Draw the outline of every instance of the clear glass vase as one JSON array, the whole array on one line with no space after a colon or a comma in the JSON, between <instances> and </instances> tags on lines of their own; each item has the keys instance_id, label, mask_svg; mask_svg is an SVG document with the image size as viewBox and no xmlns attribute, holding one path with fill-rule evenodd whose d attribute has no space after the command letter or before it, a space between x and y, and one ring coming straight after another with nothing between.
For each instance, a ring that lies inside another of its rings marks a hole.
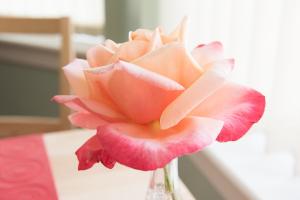
<instances>
[{"instance_id":1,"label":"clear glass vase","mask_svg":"<svg viewBox=\"0 0 300 200\"><path fill-rule=\"evenodd\" d=\"M180 194L179 182L178 169L178 160L177 158L173 160L163 168L153 171L150 181L150 182L146 196L146 200L182 200Z\"/></svg>"}]
</instances>

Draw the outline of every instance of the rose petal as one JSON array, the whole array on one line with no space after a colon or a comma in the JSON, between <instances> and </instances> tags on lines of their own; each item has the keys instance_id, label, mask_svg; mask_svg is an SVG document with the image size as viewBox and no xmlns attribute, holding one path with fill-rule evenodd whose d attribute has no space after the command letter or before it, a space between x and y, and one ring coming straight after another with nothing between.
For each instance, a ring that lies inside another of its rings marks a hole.
<instances>
[{"instance_id":1,"label":"rose petal","mask_svg":"<svg viewBox=\"0 0 300 200\"><path fill-rule=\"evenodd\" d=\"M114 167L116 161L109 156L105 150L103 150L101 143L97 136L96 135L92 137L76 151L76 154L79 162L78 169L79 170L85 170L90 168L96 163L100 162L105 166L110 169Z\"/></svg>"},{"instance_id":2,"label":"rose petal","mask_svg":"<svg viewBox=\"0 0 300 200\"><path fill-rule=\"evenodd\" d=\"M154 170L163 167L173 159L182 155L197 152L213 142L223 126L223 122L216 120L207 118L195 117L191 117L183 120L177 126L167 130L160 130L151 126L143 126L134 124L118 123L109 124L98 128L97 135L103 147L111 157L112 157L118 162L129 167L141 170Z\"/></svg>"},{"instance_id":3,"label":"rose petal","mask_svg":"<svg viewBox=\"0 0 300 200\"><path fill-rule=\"evenodd\" d=\"M144 68L162 75L167 77L179 83L185 87L188 87L192 83L199 78L202 73L202 69L198 65L197 63L191 56L183 45L179 43L172 43L162 47L155 51L150 52L144 56L137 59L133 63Z\"/></svg>"},{"instance_id":4,"label":"rose petal","mask_svg":"<svg viewBox=\"0 0 300 200\"><path fill-rule=\"evenodd\" d=\"M78 112L91 113L98 115L105 120L110 121L124 121L125 117L120 113L114 110L102 103L88 99L80 98L76 96L72 95L57 95L52 98L55 102L63 104L73 110Z\"/></svg>"},{"instance_id":5,"label":"rose petal","mask_svg":"<svg viewBox=\"0 0 300 200\"><path fill-rule=\"evenodd\" d=\"M92 113L82 112L77 112L70 115L69 114L69 119L71 123L75 126L83 128L92 129L97 129L97 127L107 124L108 122L104 120L100 117L97 115Z\"/></svg>"},{"instance_id":6,"label":"rose petal","mask_svg":"<svg viewBox=\"0 0 300 200\"><path fill-rule=\"evenodd\" d=\"M211 95L219 88L220 88L226 79L226 78L231 71L233 66L233 60L223 60L225 61L213 63L213 66L179 96L171 103L169 104L163 112L160 119L161 126L163 129L167 129L175 125L188 115L191 111L195 108L203 101Z\"/></svg>"},{"instance_id":7,"label":"rose petal","mask_svg":"<svg viewBox=\"0 0 300 200\"><path fill-rule=\"evenodd\" d=\"M116 62L118 60L128 61L129 62L136 59L137 58L142 56L148 52L149 48L149 42L144 41L140 40L135 40L127 42L126 42L120 45L115 55L111 58L110 63Z\"/></svg>"},{"instance_id":8,"label":"rose petal","mask_svg":"<svg viewBox=\"0 0 300 200\"><path fill-rule=\"evenodd\" d=\"M118 44L113 41L109 39L108 39L104 41L104 46L113 52L116 52L119 47L119 44Z\"/></svg>"},{"instance_id":9,"label":"rose petal","mask_svg":"<svg viewBox=\"0 0 300 200\"><path fill-rule=\"evenodd\" d=\"M129 33L129 41L134 40L139 40L150 41L152 37L153 33L153 31L146 29L137 29L136 31L130 32Z\"/></svg>"},{"instance_id":10,"label":"rose petal","mask_svg":"<svg viewBox=\"0 0 300 200\"><path fill-rule=\"evenodd\" d=\"M222 130L217 139L219 142L233 141L238 139L244 135L252 125L260 119L264 111L265 105L265 97L261 94L253 89L242 86L231 82L227 82L213 94L200 104L190 115L195 115L199 116L210 117L224 121L224 126Z\"/></svg>"},{"instance_id":11,"label":"rose petal","mask_svg":"<svg viewBox=\"0 0 300 200\"><path fill-rule=\"evenodd\" d=\"M152 51L153 51L163 46L162 40L161 39L159 27L158 29L157 27L153 33L152 37L150 41L149 48L149 52Z\"/></svg>"},{"instance_id":12,"label":"rose petal","mask_svg":"<svg viewBox=\"0 0 300 200\"><path fill-rule=\"evenodd\" d=\"M88 62L91 67L97 67L109 64L109 60L110 60L114 53L112 50L100 44L98 45L93 47L88 50L86 55L87 57Z\"/></svg>"},{"instance_id":13,"label":"rose petal","mask_svg":"<svg viewBox=\"0 0 300 200\"><path fill-rule=\"evenodd\" d=\"M89 71L84 71L85 75L89 89L90 93L90 99L94 99L96 101L100 102L108 107L112 110L117 110L116 106L112 101L112 100L106 91L103 87L101 82L100 81L98 76L92 73L87 72ZM111 64L107 66L102 66L103 69L105 69L109 66L114 65L112 64Z\"/></svg>"},{"instance_id":14,"label":"rose petal","mask_svg":"<svg viewBox=\"0 0 300 200\"><path fill-rule=\"evenodd\" d=\"M101 82L100 81L98 76L92 73L87 73L89 72L85 71L85 75L89 88L90 94L90 98L88 99L81 99L82 102L89 108L95 112L101 114L103 117L103 113L105 113L105 116L114 119L112 118L119 119L124 119L125 117L120 112L120 111L114 103L111 98L107 92L103 87ZM102 66L101 68L105 69L109 66L114 65L113 64L106 66Z\"/></svg>"},{"instance_id":15,"label":"rose petal","mask_svg":"<svg viewBox=\"0 0 300 200\"><path fill-rule=\"evenodd\" d=\"M81 112L89 112L89 109L81 102L80 98L74 95L57 95L52 98L52 101L54 101L58 103L63 104L69 108L74 111Z\"/></svg>"},{"instance_id":16,"label":"rose petal","mask_svg":"<svg viewBox=\"0 0 300 200\"><path fill-rule=\"evenodd\" d=\"M63 68L64 73L71 87L75 94L82 97L86 97L89 96L89 92L87 84L83 71L84 69L88 69L90 67L89 66L86 60L80 59L75 59L75 60L71 62L71 63L64 67Z\"/></svg>"},{"instance_id":17,"label":"rose petal","mask_svg":"<svg viewBox=\"0 0 300 200\"><path fill-rule=\"evenodd\" d=\"M206 45L200 45L193 50L192 53L191 53L194 58L200 65L200 66L204 66L212 62L214 62L223 59L223 47L221 43L219 42L213 42Z\"/></svg>"},{"instance_id":18,"label":"rose petal","mask_svg":"<svg viewBox=\"0 0 300 200\"><path fill-rule=\"evenodd\" d=\"M180 23L175 29L169 36L170 37L165 37L164 39L164 43L168 43L170 39L173 40L171 39L175 40L174 39L177 41L181 41L179 42L185 43L186 39L186 33L188 18L186 15L181 21Z\"/></svg>"},{"instance_id":19,"label":"rose petal","mask_svg":"<svg viewBox=\"0 0 300 200\"><path fill-rule=\"evenodd\" d=\"M101 82L101 86L105 89L119 109L135 122L140 123L148 123L159 118L164 108L180 94L184 88L174 81L155 73L149 71L127 62L119 61L113 65L99 68L95 68L86 72L98 77L99 82Z\"/></svg>"}]
</instances>

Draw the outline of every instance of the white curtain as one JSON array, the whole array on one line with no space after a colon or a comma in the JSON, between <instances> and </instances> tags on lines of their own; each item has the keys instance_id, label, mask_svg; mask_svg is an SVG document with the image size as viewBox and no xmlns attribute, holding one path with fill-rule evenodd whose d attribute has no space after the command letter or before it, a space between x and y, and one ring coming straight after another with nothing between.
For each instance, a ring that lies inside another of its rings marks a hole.
<instances>
[{"instance_id":1,"label":"white curtain","mask_svg":"<svg viewBox=\"0 0 300 200\"><path fill-rule=\"evenodd\" d=\"M186 14L190 17L189 41L188 46L191 48L200 43L207 43L211 41L218 40L224 44L226 57L235 57L236 64L232 79L255 88L265 94L267 102L266 112L263 118L255 128L264 130L268 138L268 145L267 150L272 152L279 151L289 151L293 153L299 164L300 157L300 49L300 0L186 0L166 0L158 2L161 4L157 13L161 25L169 30ZM298 172L300 172L300 165L297 166Z\"/></svg>"}]
</instances>

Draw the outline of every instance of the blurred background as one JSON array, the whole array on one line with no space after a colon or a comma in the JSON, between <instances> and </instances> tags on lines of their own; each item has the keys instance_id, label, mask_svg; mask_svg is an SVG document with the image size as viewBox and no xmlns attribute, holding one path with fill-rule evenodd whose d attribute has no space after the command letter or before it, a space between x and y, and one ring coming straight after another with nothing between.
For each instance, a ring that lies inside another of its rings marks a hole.
<instances>
[{"instance_id":1,"label":"blurred background","mask_svg":"<svg viewBox=\"0 0 300 200\"><path fill-rule=\"evenodd\" d=\"M190 157L182 157L180 171L181 177L197 199L209 199L213 200L230 199L281 199L295 200L300 198L300 82L300 1L295 0L150 0L18 0L1 0L0 16L39 17L37 18L67 16L71 18L74 31L72 38L72 44L78 57L84 58L86 50L91 46L101 42L106 38L119 42L127 40L128 32L141 27L152 29L159 25L168 33L185 15L189 15L188 46L191 49L199 44L215 41L221 41L224 46L226 57L234 57L236 62L235 69L232 75L231 79L255 88L265 94L267 102L266 112L259 124L252 128L249 134L239 141L233 144L215 145L205 151ZM0 115L16 115L57 116L59 111L49 100L58 90L58 60L59 38L54 35L30 35L0 33Z\"/></svg>"}]
</instances>

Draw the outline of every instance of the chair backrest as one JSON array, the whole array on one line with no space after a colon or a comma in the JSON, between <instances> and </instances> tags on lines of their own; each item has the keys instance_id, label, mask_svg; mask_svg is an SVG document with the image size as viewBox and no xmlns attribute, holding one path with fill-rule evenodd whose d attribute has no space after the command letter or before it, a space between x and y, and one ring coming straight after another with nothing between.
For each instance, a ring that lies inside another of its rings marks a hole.
<instances>
[{"instance_id":1,"label":"chair backrest","mask_svg":"<svg viewBox=\"0 0 300 200\"><path fill-rule=\"evenodd\" d=\"M58 93L62 94L66 94L70 92L66 79L64 78L62 70L60 68L70 62L74 57L74 53L72 49L71 34L72 36L72 28L69 17L53 18L30 18L8 17L0 17L0 33L12 33L35 34L61 34L61 43L59 55L60 59L59 74L59 85L59 89ZM62 106L59 106L59 116L56 118L49 117L17 116L0 116L0 137L3 136L23 134L30 133L46 132L66 129L70 128L70 124L67 117L69 114L69 110Z\"/></svg>"}]
</instances>

